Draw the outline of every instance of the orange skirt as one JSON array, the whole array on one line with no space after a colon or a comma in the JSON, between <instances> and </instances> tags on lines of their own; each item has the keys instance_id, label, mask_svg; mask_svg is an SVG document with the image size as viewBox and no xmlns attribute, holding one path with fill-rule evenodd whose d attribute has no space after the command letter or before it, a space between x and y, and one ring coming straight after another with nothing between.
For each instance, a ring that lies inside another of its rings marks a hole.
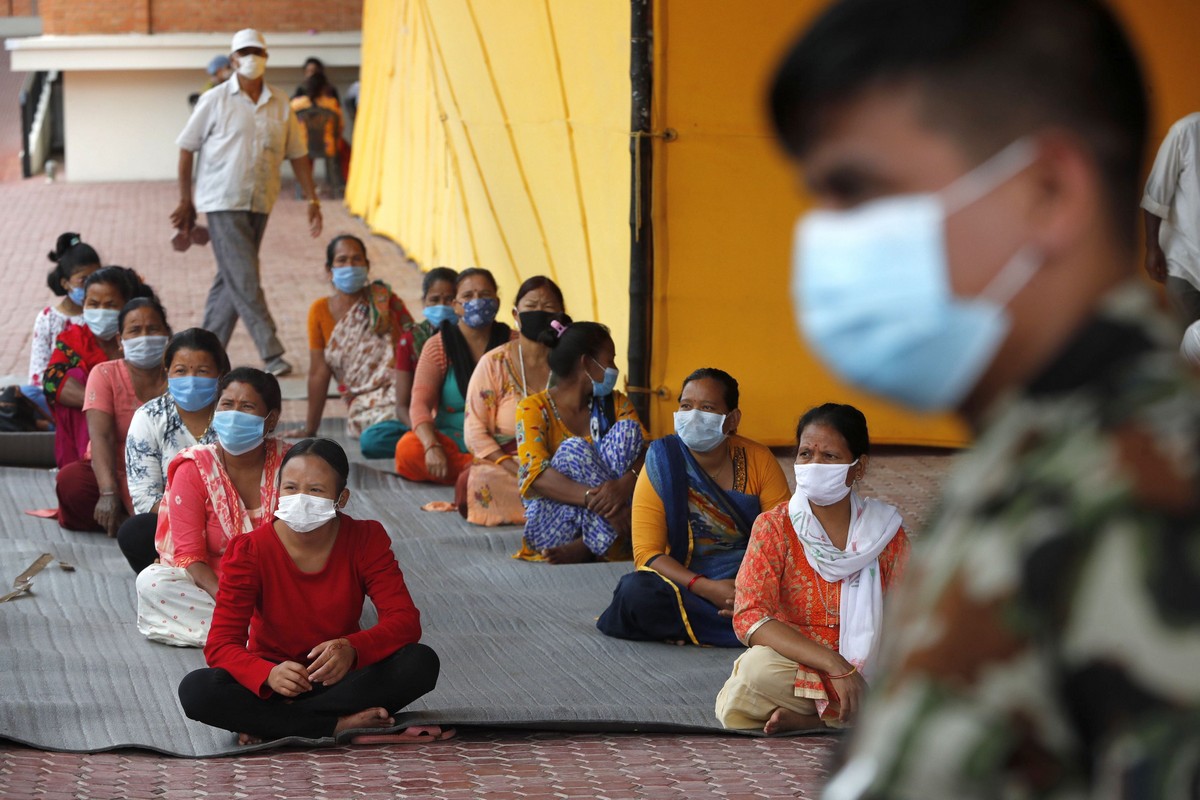
<instances>
[{"instance_id":1,"label":"orange skirt","mask_svg":"<svg viewBox=\"0 0 1200 800\"><path fill-rule=\"evenodd\" d=\"M455 485L461 472L472 464L473 456L469 453L461 453L453 439L439 432L435 432L436 437L446 455L448 464L446 477L436 480L428 474L425 458L425 447L415 433L410 431L397 442L395 453L395 468L398 475L410 481L435 483L443 485Z\"/></svg>"}]
</instances>

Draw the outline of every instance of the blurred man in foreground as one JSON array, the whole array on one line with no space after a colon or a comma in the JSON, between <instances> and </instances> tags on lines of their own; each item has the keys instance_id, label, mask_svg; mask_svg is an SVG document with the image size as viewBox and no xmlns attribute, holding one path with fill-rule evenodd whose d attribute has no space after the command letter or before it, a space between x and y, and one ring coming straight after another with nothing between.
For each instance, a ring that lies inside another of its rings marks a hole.
<instances>
[{"instance_id":1,"label":"blurred man in foreground","mask_svg":"<svg viewBox=\"0 0 1200 800\"><path fill-rule=\"evenodd\" d=\"M884 673L826 795L832 798L1195 797L1200 755L1200 404L1177 359L1177 341L1134 276L1137 211L1147 112L1140 72L1128 41L1100 0L841 0L827 10L788 54L775 79L770 100L776 129L822 207L797 227L795 289L799 322L812 348L843 379L924 411L958 409L977 431L976 445L956 464L885 641Z\"/></svg>"}]
</instances>

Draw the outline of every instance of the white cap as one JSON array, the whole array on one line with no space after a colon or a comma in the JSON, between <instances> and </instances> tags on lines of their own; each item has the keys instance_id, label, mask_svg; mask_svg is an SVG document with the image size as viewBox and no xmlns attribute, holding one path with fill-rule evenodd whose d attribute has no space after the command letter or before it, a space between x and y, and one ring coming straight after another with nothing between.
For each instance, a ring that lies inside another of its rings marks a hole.
<instances>
[{"instance_id":1,"label":"white cap","mask_svg":"<svg viewBox=\"0 0 1200 800\"><path fill-rule=\"evenodd\" d=\"M1188 363L1196 367L1200 367L1200 321L1192 323L1185 331L1180 348L1181 355Z\"/></svg>"},{"instance_id":2,"label":"white cap","mask_svg":"<svg viewBox=\"0 0 1200 800\"><path fill-rule=\"evenodd\" d=\"M266 50L266 43L261 33L257 30L248 28L238 31L233 37L231 45L231 53L235 53L239 50L248 47L257 47Z\"/></svg>"}]
</instances>

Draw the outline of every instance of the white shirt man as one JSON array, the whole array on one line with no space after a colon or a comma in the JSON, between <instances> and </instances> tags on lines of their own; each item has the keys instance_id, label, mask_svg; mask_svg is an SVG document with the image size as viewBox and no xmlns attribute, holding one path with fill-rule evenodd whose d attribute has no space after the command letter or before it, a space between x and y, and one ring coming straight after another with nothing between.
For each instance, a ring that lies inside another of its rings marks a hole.
<instances>
[{"instance_id":1,"label":"white shirt man","mask_svg":"<svg viewBox=\"0 0 1200 800\"><path fill-rule=\"evenodd\" d=\"M1152 279L1164 283L1169 302L1182 323L1187 326L1200 318L1200 113L1193 113L1177 121L1171 128L1160 148L1148 178L1141 204L1146 232L1146 271Z\"/></svg>"},{"instance_id":2,"label":"white shirt man","mask_svg":"<svg viewBox=\"0 0 1200 800\"><path fill-rule=\"evenodd\" d=\"M218 271L206 300L203 327L213 332L226 345L240 316L269 372L281 376L291 371L260 285L258 252L269 214L279 194L281 162L288 158L309 203L309 226L312 237L320 235L322 220L301 127L283 93L262 81L268 52L261 33L246 28L233 36L231 60L237 71L231 79L201 96L188 122L176 141L180 148L179 177L181 201L171 216L172 224L186 234L195 226L197 212L205 211ZM201 155L193 196L193 160L198 151Z\"/></svg>"}]
</instances>

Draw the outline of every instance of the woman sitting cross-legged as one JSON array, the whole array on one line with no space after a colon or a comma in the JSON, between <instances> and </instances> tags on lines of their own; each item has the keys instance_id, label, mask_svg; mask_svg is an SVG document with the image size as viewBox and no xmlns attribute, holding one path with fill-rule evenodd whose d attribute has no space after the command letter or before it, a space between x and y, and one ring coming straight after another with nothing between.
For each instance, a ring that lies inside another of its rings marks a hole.
<instances>
[{"instance_id":1,"label":"woman sitting cross-legged","mask_svg":"<svg viewBox=\"0 0 1200 800\"><path fill-rule=\"evenodd\" d=\"M404 327L413 323L408 309L382 280L371 281L365 243L355 236L344 234L334 238L327 247L325 268L334 290L331 296L318 298L310 307L308 322L310 358L305 436L314 436L323 415L331 376L339 382L348 411L346 425L349 436L359 436L372 425L394 419L396 411L392 365L396 346Z\"/></svg>"},{"instance_id":2,"label":"woman sitting cross-legged","mask_svg":"<svg viewBox=\"0 0 1200 800\"><path fill-rule=\"evenodd\" d=\"M66 465L56 474L56 492L59 503L58 521L63 528L84 531L102 531L112 538L133 510L124 457L127 433L138 408L162 393L166 384L163 363L163 353L171 331L163 307L154 298L140 297L127 302L118 314L118 330L123 358L96 363L87 379L83 408L89 430L89 448L85 459Z\"/></svg>"},{"instance_id":3,"label":"woman sitting cross-legged","mask_svg":"<svg viewBox=\"0 0 1200 800\"><path fill-rule=\"evenodd\" d=\"M621 578L611 603L596 624L603 633L618 638L741 647L732 625L735 581L756 517L788 500L789 490L785 475L769 448L735 434L741 421L738 386L733 377L720 369L698 369L685 379L674 418L676 434L651 443L633 495L632 538L636 571Z\"/></svg>"},{"instance_id":4,"label":"woman sitting cross-legged","mask_svg":"<svg viewBox=\"0 0 1200 800\"><path fill-rule=\"evenodd\" d=\"M425 273L422 283L423 320L405 325L396 344L393 362L392 377L395 406L394 417L373 425L361 433L360 444L365 458L394 458L396 445L402 436L412 428L410 411L414 374L424 345L437 331L444 320L457 325L458 319L454 309L455 288L458 272L446 267L436 267Z\"/></svg>"},{"instance_id":5,"label":"woman sitting cross-legged","mask_svg":"<svg viewBox=\"0 0 1200 800\"><path fill-rule=\"evenodd\" d=\"M191 672L179 685L180 702L190 718L240 734L240 743L294 736L319 739L355 729L392 727L392 714L435 688L440 664L435 651L421 643L420 615L412 600L382 524L351 518L342 511L349 499L347 458L341 447L327 438L298 441L285 458L280 473L280 499L275 519L234 540L226 557L212 629L204 652L210 668ZM359 628L365 598L369 597L378 613L378 623L365 631ZM430 729L409 729L411 739ZM448 738L435 728L431 738Z\"/></svg>"},{"instance_id":6,"label":"woman sitting cross-legged","mask_svg":"<svg viewBox=\"0 0 1200 800\"><path fill-rule=\"evenodd\" d=\"M630 502L642 457L646 434L629 399L616 390L615 346L606 326L593 322L572 322L564 315L558 315L541 334L540 341L550 347L549 364L555 380L551 388L521 400L517 407L518 481L526 509L526 523L522 548L515 556L526 560L547 560L553 563L575 563L593 559L620 560L629 558Z\"/></svg>"},{"instance_id":7,"label":"woman sitting cross-legged","mask_svg":"<svg viewBox=\"0 0 1200 800\"><path fill-rule=\"evenodd\" d=\"M398 441L395 452L395 472L407 480L455 485L474 459L467 450L463 433L468 385L477 363L485 353L510 339L513 331L505 324L495 321L499 305L497 284L491 273L485 269L471 268L458 274L454 306L458 322L443 321L438 330L424 345L414 378L410 411L413 429ZM465 502L465 482L456 490L456 506Z\"/></svg>"},{"instance_id":8,"label":"woman sitting cross-legged","mask_svg":"<svg viewBox=\"0 0 1200 800\"><path fill-rule=\"evenodd\" d=\"M789 502L762 514L754 524L749 546L736 580L734 629L749 649L739 657L716 702L716 716L726 729L762 729L766 734L851 723L859 712L879 649L886 596L902 572L910 549L898 509L879 501L860 497L852 487L866 474L869 444L866 420L860 411L848 405L826 404L807 411L797 427L796 491Z\"/></svg>"},{"instance_id":9,"label":"woman sitting cross-legged","mask_svg":"<svg viewBox=\"0 0 1200 800\"><path fill-rule=\"evenodd\" d=\"M564 312L564 300L560 288L546 276L535 276L526 280L518 290L513 313L519 329L519 337L488 352L480 361L471 377L468 389L464 435L467 445L474 457L467 480L465 515L470 523L488 526L525 523L525 519L517 479L516 407L519 401L550 387L551 376L548 358L549 348L538 339L556 316Z\"/></svg>"},{"instance_id":10,"label":"woman sitting cross-legged","mask_svg":"<svg viewBox=\"0 0 1200 800\"><path fill-rule=\"evenodd\" d=\"M168 467L165 493L160 504L156 540L159 562L143 569L137 577L138 630L154 641L180 646L204 646L211 621L223 554L232 540L271 519L276 507L278 472L288 444L269 436L277 424L281 409L280 385L273 375L248 366L229 371L219 382L219 397L212 423L218 439L217 444L199 445L180 452Z\"/></svg>"},{"instance_id":11,"label":"woman sitting cross-legged","mask_svg":"<svg viewBox=\"0 0 1200 800\"><path fill-rule=\"evenodd\" d=\"M155 540L160 504L164 494L169 465L178 453L197 444L214 444L218 441L212 423L219 392L219 379L231 370L228 358L216 335L202 328L192 328L174 335L167 344L163 360L167 376L167 392L151 400L134 412L125 441L124 457L134 514L122 524L117 534L118 544L136 574L158 559Z\"/></svg>"}]
</instances>

